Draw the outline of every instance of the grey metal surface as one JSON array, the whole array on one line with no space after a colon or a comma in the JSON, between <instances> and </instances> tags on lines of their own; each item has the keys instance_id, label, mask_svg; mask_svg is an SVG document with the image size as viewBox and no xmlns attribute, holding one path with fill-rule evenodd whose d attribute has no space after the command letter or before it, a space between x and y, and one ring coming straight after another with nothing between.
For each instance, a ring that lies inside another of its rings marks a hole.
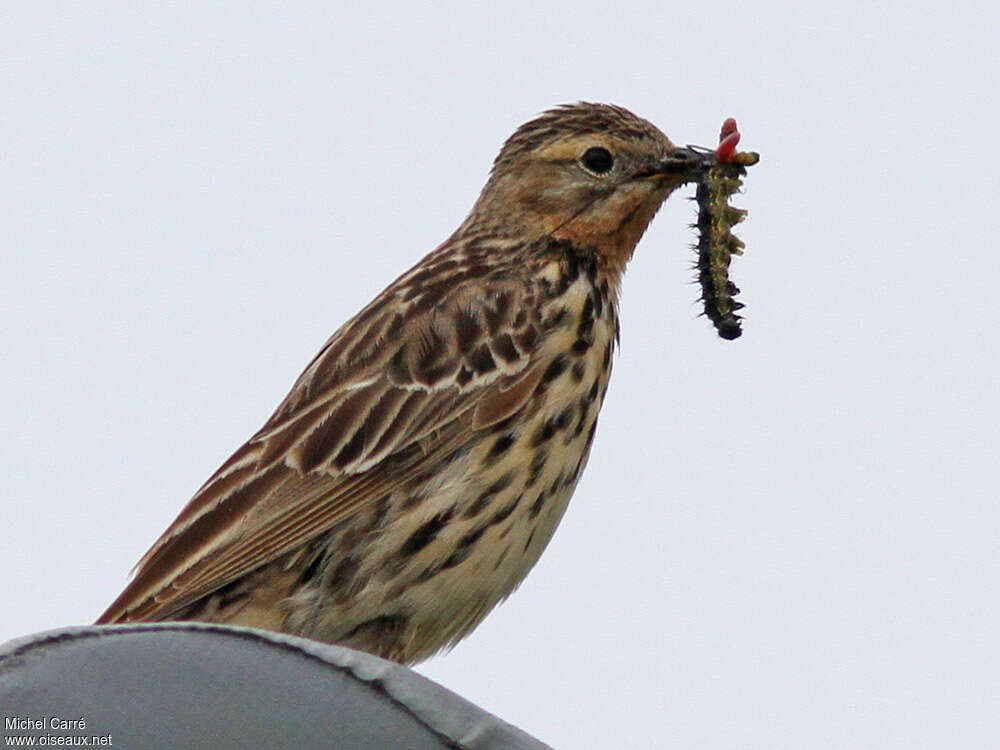
<instances>
[{"instance_id":1,"label":"grey metal surface","mask_svg":"<svg viewBox=\"0 0 1000 750\"><path fill-rule=\"evenodd\" d=\"M67 628L28 636L0 645L0 718L5 738L18 736L87 738L92 747L110 735L111 748L161 748L333 748L346 750L458 748L512 750L545 750L546 745L405 667L353 650L259 630L192 623ZM57 720L85 722L66 726Z\"/></svg>"}]
</instances>

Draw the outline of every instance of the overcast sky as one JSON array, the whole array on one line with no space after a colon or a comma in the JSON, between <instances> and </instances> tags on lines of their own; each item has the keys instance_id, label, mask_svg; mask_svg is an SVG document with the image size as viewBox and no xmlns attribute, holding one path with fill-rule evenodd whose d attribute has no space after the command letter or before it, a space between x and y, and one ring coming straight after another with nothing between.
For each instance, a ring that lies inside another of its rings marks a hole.
<instances>
[{"instance_id":1,"label":"overcast sky","mask_svg":"<svg viewBox=\"0 0 1000 750\"><path fill-rule=\"evenodd\" d=\"M723 118L738 118L745 147L763 154L737 202L751 212L740 233L748 250L732 267L747 307L743 338L724 342L698 314L691 278L694 204L675 196L655 219L626 275L621 308L622 344L588 468L552 544L521 588L456 649L417 670L558 748L995 748L1000 729L998 438L997 227L996 11L988 3L618 3L413 4L406 7L331 3L9 4L0 17L2 294L2 601L1 638L93 620L124 586L127 572L211 472L265 420L326 337L396 276L451 233L472 205L499 145L517 125L554 104L583 99L621 104L656 123L676 142L714 145Z\"/></svg>"}]
</instances>

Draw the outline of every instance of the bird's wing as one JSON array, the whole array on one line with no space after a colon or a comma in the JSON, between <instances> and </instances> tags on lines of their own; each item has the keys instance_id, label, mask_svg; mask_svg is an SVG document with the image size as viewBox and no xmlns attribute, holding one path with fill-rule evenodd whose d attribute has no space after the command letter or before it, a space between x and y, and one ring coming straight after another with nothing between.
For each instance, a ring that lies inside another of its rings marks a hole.
<instances>
[{"instance_id":1,"label":"bird's wing","mask_svg":"<svg viewBox=\"0 0 1000 750\"><path fill-rule=\"evenodd\" d=\"M536 389L543 368L535 355L541 326L535 316L537 290L529 283L511 275L463 281L444 288L425 284L393 285L327 341L270 420L209 479L136 566L135 577L98 623L162 618L319 535L468 439L469 432L499 422L519 409Z\"/></svg>"}]
</instances>

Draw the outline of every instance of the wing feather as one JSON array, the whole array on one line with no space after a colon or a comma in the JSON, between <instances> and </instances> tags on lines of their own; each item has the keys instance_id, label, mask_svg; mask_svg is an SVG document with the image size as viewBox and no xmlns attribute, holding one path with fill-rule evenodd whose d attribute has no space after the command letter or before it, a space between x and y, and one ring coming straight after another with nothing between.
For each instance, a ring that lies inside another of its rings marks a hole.
<instances>
[{"instance_id":1,"label":"wing feather","mask_svg":"<svg viewBox=\"0 0 1000 750\"><path fill-rule=\"evenodd\" d=\"M434 295L399 289L406 275L331 337L263 428L212 476L138 564L134 579L97 622L161 619L318 536L423 469L478 430L515 412L530 397L542 373L536 355L540 325L527 311L537 311L535 286L512 273L488 279L474 278L460 283L427 285Z\"/></svg>"}]
</instances>

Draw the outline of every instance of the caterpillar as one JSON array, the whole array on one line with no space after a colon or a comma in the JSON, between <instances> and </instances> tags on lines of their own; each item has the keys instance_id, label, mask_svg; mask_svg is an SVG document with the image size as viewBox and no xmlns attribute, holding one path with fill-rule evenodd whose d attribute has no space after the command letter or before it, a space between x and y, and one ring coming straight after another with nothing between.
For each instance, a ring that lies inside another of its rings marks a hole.
<instances>
[{"instance_id":1,"label":"caterpillar","mask_svg":"<svg viewBox=\"0 0 1000 750\"><path fill-rule=\"evenodd\" d=\"M704 311L715 327L720 337L731 340L741 336L741 316L736 313L745 306L734 298L741 290L729 279L729 266L733 255L741 255L745 244L731 233L732 228L746 217L747 211L729 206L730 197L739 191L747 168L759 162L759 154L752 152L739 152L735 150L740 138L736 121L729 117L723 124L715 159L711 161L699 180L695 198L699 207L697 225L699 239L695 248L698 254L696 267L702 292L700 300L704 305Z\"/></svg>"}]
</instances>

